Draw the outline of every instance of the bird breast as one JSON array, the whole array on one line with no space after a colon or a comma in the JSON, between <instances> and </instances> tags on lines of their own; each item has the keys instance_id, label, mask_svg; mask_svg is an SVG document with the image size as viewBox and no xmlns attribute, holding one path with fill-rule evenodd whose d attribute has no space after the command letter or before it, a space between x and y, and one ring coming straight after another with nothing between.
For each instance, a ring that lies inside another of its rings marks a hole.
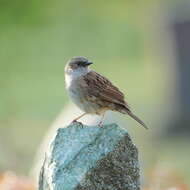
<instances>
[{"instance_id":1,"label":"bird breast","mask_svg":"<svg viewBox=\"0 0 190 190\"><path fill-rule=\"evenodd\" d=\"M70 76L66 76L65 81L66 79L66 87L69 93L69 95L72 101L82 110L87 113L96 114L101 114L101 109L99 105L90 101L88 101L88 93L86 84L82 76L75 78Z\"/></svg>"}]
</instances>

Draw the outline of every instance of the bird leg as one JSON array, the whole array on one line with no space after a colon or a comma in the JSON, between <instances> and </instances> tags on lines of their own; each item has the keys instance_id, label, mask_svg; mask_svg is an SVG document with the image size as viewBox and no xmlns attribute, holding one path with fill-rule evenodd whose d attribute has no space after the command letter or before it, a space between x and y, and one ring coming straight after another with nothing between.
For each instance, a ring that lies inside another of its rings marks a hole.
<instances>
[{"instance_id":1,"label":"bird leg","mask_svg":"<svg viewBox=\"0 0 190 190\"><path fill-rule=\"evenodd\" d=\"M102 127L105 115L105 112L104 112L100 121L98 125L100 127Z\"/></svg>"},{"instance_id":2,"label":"bird leg","mask_svg":"<svg viewBox=\"0 0 190 190\"><path fill-rule=\"evenodd\" d=\"M84 113L72 121L72 123L77 122L77 120L78 120L87 114L88 113ZM82 124L82 123L81 122L81 124Z\"/></svg>"}]
</instances>

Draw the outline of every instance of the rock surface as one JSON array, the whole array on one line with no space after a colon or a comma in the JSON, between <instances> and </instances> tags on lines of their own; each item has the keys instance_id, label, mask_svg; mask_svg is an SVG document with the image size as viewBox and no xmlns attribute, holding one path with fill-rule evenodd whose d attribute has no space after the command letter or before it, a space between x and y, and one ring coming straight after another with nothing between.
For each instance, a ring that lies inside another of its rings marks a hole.
<instances>
[{"instance_id":1,"label":"rock surface","mask_svg":"<svg viewBox=\"0 0 190 190\"><path fill-rule=\"evenodd\" d=\"M75 123L65 128L58 129L57 133L45 155L45 160L41 170L39 182L39 190L140 190L140 181L138 157L138 152L136 147L132 142L127 132L119 128L116 124L106 125L102 127L92 126L84 126L79 123Z\"/></svg>"}]
</instances>

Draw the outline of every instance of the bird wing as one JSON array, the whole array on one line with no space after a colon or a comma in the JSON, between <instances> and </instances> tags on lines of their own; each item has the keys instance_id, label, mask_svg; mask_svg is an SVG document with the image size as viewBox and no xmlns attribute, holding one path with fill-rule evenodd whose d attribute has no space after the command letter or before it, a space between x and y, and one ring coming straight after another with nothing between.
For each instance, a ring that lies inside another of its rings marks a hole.
<instances>
[{"instance_id":1,"label":"bird wing","mask_svg":"<svg viewBox=\"0 0 190 190\"><path fill-rule=\"evenodd\" d=\"M89 73L83 76L83 78L86 84L87 84L86 87L89 94L99 101L105 101L111 103L113 103L125 106L129 109L129 107L125 101L124 98L124 94L115 86L106 78L99 74L94 71L90 71Z\"/></svg>"}]
</instances>

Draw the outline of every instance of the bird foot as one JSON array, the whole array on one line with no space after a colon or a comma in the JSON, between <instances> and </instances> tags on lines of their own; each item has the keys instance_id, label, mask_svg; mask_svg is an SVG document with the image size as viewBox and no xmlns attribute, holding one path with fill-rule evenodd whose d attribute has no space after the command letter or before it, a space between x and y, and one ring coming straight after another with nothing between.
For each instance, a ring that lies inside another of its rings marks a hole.
<instances>
[{"instance_id":1,"label":"bird foot","mask_svg":"<svg viewBox=\"0 0 190 190\"><path fill-rule=\"evenodd\" d=\"M103 122L100 122L98 125L98 127L102 128L103 126Z\"/></svg>"},{"instance_id":2,"label":"bird foot","mask_svg":"<svg viewBox=\"0 0 190 190\"><path fill-rule=\"evenodd\" d=\"M83 126L83 123L81 122L76 121L78 120L74 120L70 123L72 124L74 123L78 123L78 124Z\"/></svg>"}]
</instances>

